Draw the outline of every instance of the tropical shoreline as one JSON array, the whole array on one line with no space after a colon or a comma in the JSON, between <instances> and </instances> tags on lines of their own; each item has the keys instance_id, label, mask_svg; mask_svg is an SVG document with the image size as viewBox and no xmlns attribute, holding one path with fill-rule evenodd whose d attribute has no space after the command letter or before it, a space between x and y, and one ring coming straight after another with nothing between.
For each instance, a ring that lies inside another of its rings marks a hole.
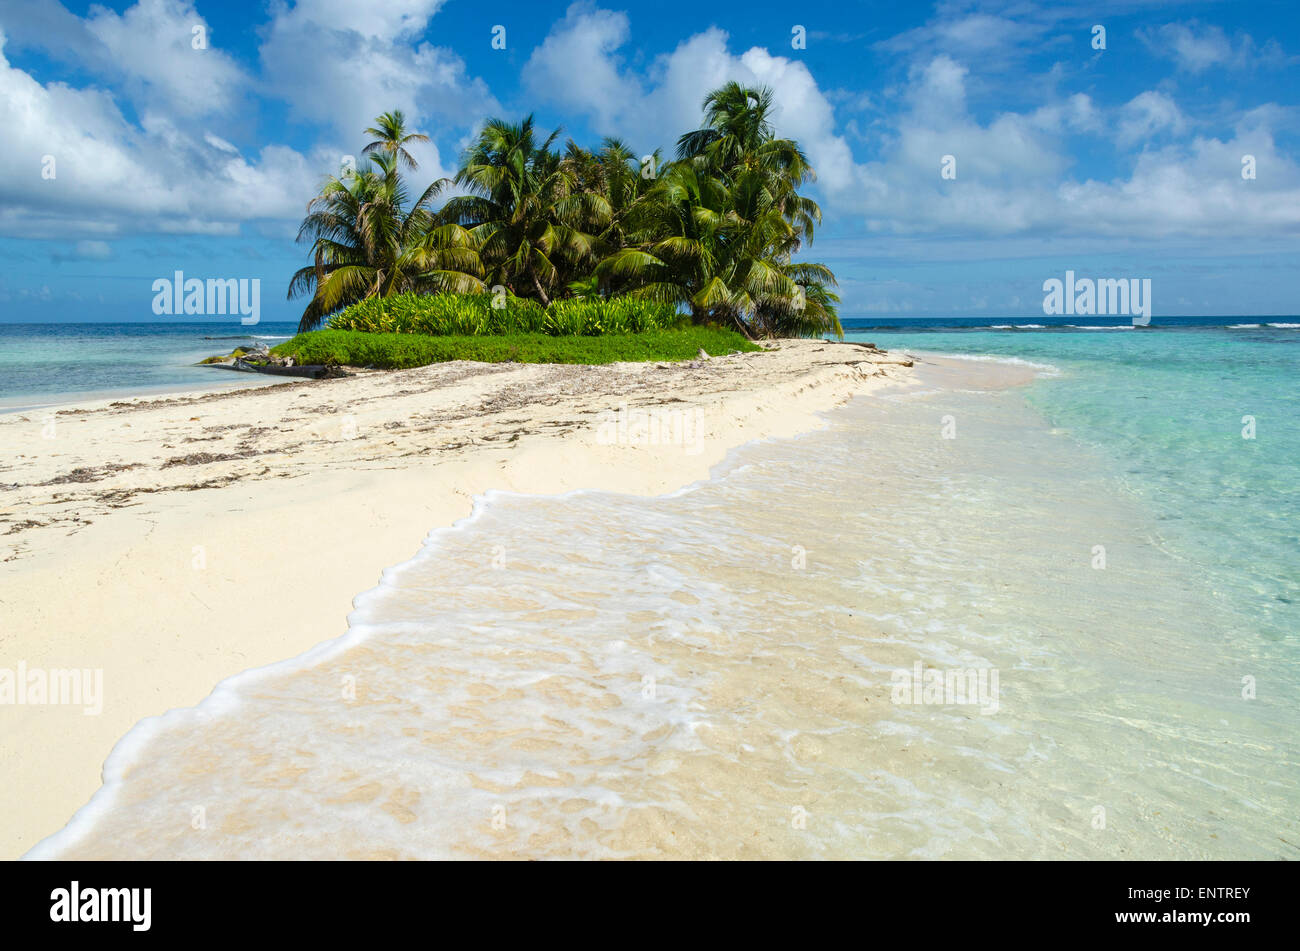
<instances>
[{"instance_id":1,"label":"tropical shoreline","mask_svg":"<svg viewBox=\"0 0 1300 951\"><path fill-rule=\"evenodd\" d=\"M9 706L0 759L9 782L0 839L5 855L17 856L62 826L99 786L101 764L118 739L141 718L197 703L224 677L292 656L342 633L353 596L372 587L381 571L410 557L429 530L466 516L475 496L492 489L550 495L586 487L656 495L704 478L730 448L758 439L793 435L820 426L819 413L852 397L912 379L898 355L815 340L786 340L770 351L678 364L618 364L595 367L451 364L230 392L67 408L55 412L55 438L42 438L43 417L19 413L0 418L7 484L1 519L6 575L0 599L16 622L6 634L6 653L34 668L103 670L103 713L87 717L79 706ZM625 423L645 413L639 439ZM21 791L42 788L39 801Z\"/></svg>"},{"instance_id":2,"label":"tropical shoreline","mask_svg":"<svg viewBox=\"0 0 1300 951\"><path fill-rule=\"evenodd\" d=\"M83 408L98 404L108 405L114 402L181 398L277 385L283 380L262 378L250 373L240 377L215 379L207 383L163 384L140 387L120 387L107 390L54 392L33 397L15 397L0 400L0 416L26 412L33 413L45 410L71 408Z\"/></svg>"}]
</instances>

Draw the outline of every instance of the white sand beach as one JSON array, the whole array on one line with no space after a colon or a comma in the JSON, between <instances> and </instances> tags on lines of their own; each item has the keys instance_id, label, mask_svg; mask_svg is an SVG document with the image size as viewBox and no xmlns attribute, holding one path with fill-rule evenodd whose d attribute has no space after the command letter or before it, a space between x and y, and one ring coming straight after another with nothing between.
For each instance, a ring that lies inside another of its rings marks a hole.
<instances>
[{"instance_id":1,"label":"white sand beach","mask_svg":"<svg viewBox=\"0 0 1300 951\"><path fill-rule=\"evenodd\" d=\"M102 764L116 741L141 719L201 701L219 681L243 670L285 659L344 632L354 596L374 586L383 570L412 556L428 532L469 514L473 497L490 489L550 495L584 487L656 495L702 479L729 449L752 440L793 435L819 426L818 414L852 397L912 378L904 356L814 340L782 340L763 352L684 363L562 366L456 363L225 393L91 403L0 417L0 611L0 667L103 670L102 711L88 716L79 705L8 705L0 708L0 769L6 777L0 814L0 856L15 858L64 825L100 786Z\"/></svg>"}]
</instances>

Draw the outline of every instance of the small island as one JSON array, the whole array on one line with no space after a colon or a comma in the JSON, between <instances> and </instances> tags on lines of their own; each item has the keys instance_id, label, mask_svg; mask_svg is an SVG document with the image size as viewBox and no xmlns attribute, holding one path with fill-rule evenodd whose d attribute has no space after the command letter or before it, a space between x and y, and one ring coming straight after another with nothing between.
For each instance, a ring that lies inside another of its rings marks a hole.
<instances>
[{"instance_id":1,"label":"small island","mask_svg":"<svg viewBox=\"0 0 1300 951\"><path fill-rule=\"evenodd\" d=\"M370 166L330 176L308 206L297 240L310 244L311 262L292 276L288 297L307 299L296 337L262 353L233 352L203 362L245 370L317 377L338 366L401 369L448 361L599 364L628 361L683 361L760 349L754 341L779 337L842 336L834 273L824 264L794 261L822 220L818 204L797 190L816 175L797 141L776 137L771 123L772 91L731 82L704 98L704 126L678 138L676 159L665 161L659 150L641 157L620 139L607 138L593 150L569 141L561 150L558 130L543 137L530 115L518 124L489 118L452 178L439 178L415 196L407 179L419 166L407 147L428 137L408 130L402 111L378 116L363 153Z\"/></svg>"}]
</instances>

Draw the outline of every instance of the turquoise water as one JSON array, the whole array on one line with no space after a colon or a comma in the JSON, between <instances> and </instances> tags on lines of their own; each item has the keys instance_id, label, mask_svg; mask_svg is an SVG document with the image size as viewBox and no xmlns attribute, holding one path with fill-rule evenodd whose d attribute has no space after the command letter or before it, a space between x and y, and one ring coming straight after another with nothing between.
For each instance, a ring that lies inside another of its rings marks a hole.
<instances>
[{"instance_id":1,"label":"turquoise water","mask_svg":"<svg viewBox=\"0 0 1300 951\"><path fill-rule=\"evenodd\" d=\"M294 334L295 323L267 322L245 328L236 321L173 321L175 322L0 324L0 411L34 405L59 398L89 397L107 393L144 393L171 388L205 387L224 380L219 371L193 365L205 357L262 341L271 345Z\"/></svg>"},{"instance_id":2,"label":"turquoise water","mask_svg":"<svg viewBox=\"0 0 1300 951\"><path fill-rule=\"evenodd\" d=\"M1055 368L1029 387L1027 399L1051 424L1101 452L1126 488L1156 515L1165 549L1203 573L1208 590L1241 613L1252 634L1264 640L1295 642L1300 629L1300 484L1300 324L1261 318L1240 321L1254 326L1171 327L1154 330L1008 330L851 331L845 339L872 340L885 349L1022 360ZM1254 439L1249 436L1247 417L1254 417Z\"/></svg>"}]
</instances>

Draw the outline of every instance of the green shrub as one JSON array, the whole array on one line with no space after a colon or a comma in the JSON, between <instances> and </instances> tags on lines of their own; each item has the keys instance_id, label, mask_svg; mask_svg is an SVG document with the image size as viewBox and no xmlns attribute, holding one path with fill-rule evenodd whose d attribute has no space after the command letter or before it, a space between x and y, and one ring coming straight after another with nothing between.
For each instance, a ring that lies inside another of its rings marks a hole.
<instances>
[{"instance_id":1,"label":"green shrub","mask_svg":"<svg viewBox=\"0 0 1300 951\"><path fill-rule=\"evenodd\" d=\"M493 362L600 364L624 361L681 361L695 358L701 349L713 356L760 349L735 331L690 326L684 329L582 336L529 333L490 336L476 335L432 335L327 329L304 333L271 349L274 354L285 357L292 356L298 365L342 365L391 369L401 369L454 360Z\"/></svg>"},{"instance_id":2,"label":"green shrub","mask_svg":"<svg viewBox=\"0 0 1300 951\"><path fill-rule=\"evenodd\" d=\"M545 309L539 302L507 295L501 307L494 307L492 294L405 294L382 298L370 297L349 307L329 319L328 329L374 333L409 333L436 336L496 336L508 334L544 334L552 336L591 336L635 333L679 327L685 320L672 305L628 298L569 300L554 301Z\"/></svg>"}]
</instances>

